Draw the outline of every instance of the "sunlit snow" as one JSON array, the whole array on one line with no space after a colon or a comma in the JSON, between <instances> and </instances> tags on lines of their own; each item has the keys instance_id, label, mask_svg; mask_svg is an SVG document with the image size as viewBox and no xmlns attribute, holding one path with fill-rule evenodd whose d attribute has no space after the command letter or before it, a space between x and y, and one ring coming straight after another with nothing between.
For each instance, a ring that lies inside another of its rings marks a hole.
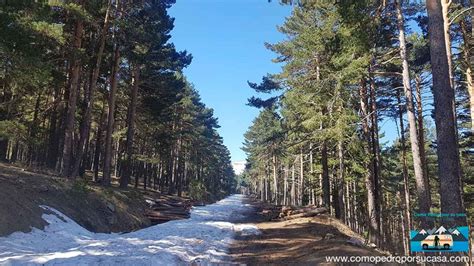
<instances>
[{"instance_id":1,"label":"sunlit snow","mask_svg":"<svg viewBox=\"0 0 474 266\"><path fill-rule=\"evenodd\" d=\"M46 206L40 206L55 213L42 215L49 224L44 230L34 229L29 233L16 232L6 237L0 238L0 264L13 265L34 265L38 264L57 265L88 265L92 264L109 265L161 265L204 264L224 262L229 262L228 248L236 233L244 235L259 233L258 228L251 224L240 224L232 223L250 211L252 207L243 203L244 195L234 195L211 205L192 208L190 219L173 221L125 234L113 234L93 233L85 229L57 210Z\"/></svg>"}]
</instances>

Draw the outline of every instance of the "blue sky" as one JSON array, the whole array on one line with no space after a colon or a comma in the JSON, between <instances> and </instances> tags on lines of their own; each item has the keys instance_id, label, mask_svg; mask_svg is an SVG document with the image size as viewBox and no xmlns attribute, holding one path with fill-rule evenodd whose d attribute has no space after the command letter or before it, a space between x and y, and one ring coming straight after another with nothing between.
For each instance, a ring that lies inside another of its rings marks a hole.
<instances>
[{"instance_id":1,"label":"blue sky","mask_svg":"<svg viewBox=\"0 0 474 266\"><path fill-rule=\"evenodd\" d=\"M265 42L275 43L285 37L277 31L276 27L284 22L286 16L290 15L292 9L288 6L282 6L275 2L269 3L265 0L177 0L176 4L170 10L170 15L175 18L175 27L172 33L172 41L179 50L186 50L193 55L193 63L184 71L189 81L193 83L207 106L213 108L221 126L219 131L231 153L233 161L244 160L246 156L241 149L244 134L254 118L258 114L258 110L246 105L247 99L255 93L247 86L247 81L259 82L266 73L277 73L282 67L270 61L276 56L264 47Z\"/></svg>"},{"instance_id":2,"label":"blue sky","mask_svg":"<svg viewBox=\"0 0 474 266\"><path fill-rule=\"evenodd\" d=\"M221 126L219 132L224 139L224 143L230 150L233 162L246 159L245 153L241 150L244 134L258 113L257 109L247 106L247 99L256 93L247 86L247 81L259 82L263 76L269 73L279 73L281 66L271 62L275 55L264 47L264 42L275 43L285 37L277 31L277 26L282 24L287 16L291 15L291 7L279 5L276 0L269 4L266 0L177 0L176 4L170 9L170 15L175 18L175 27L172 33L172 41L179 50L186 50L193 55L193 63L184 71L189 81L193 83L207 106L213 108ZM381 121L381 133L385 133L381 143L395 139L396 133L394 121Z\"/></svg>"}]
</instances>

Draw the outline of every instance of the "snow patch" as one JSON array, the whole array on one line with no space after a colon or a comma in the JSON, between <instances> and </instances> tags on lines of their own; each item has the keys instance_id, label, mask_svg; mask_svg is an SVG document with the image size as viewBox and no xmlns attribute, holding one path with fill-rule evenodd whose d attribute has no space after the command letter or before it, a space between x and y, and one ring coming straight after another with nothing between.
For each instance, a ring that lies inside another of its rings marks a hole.
<instances>
[{"instance_id":1,"label":"snow patch","mask_svg":"<svg viewBox=\"0 0 474 266\"><path fill-rule=\"evenodd\" d=\"M178 265L194 263L202 265L229 262L228 248L236 234L248 235L261 233L254 224L235 224L231 222L251 211L252 206L242 203L244 195L233 195L214 204L200 207L193 207L190 219L173 221L125 234L116 234L92 233L79 225L71 219L60 212L47 206L39 206L48 211L42 217L50 224L43 230L33 228L30 233L17 232L5 237L0 238L0 264L29 265L43 264L50 265L88 265L92 264L109 265Z\"/></svg>"}]
</instances>

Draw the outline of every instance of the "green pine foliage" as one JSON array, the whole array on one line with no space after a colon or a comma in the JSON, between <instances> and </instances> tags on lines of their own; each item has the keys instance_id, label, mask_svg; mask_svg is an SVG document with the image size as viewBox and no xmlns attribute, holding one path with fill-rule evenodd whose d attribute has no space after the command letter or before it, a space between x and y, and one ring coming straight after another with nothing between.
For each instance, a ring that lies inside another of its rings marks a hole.
<instances>
[{"instance_id":1,"label":"green pine foliage","mask_svg":"<svg viewBox=\"0 0 474 266\"><path fill-rule=\"evenodd\" d=\"M59 171L61 167L64 141L64 126L71 90L77 90L77 103L73 125L73 143L72 162L80 160L80 175L86 177L95 176L95 181L99 182L104 163L105 139L114 50L119 49L118 87L116 97L114 128L112 134L113 172L118 178L124 174L125 168L131 172L131 181L133 185L181 195L189 190L191 184L202 184L204 190L211 195L210 199L217 199L232 192L236 185L228 151L217 131L218 121L211 110L202 102L197 91L182 74L182 70L192 62L192 55L185 51L178 51L170 40L174 19L168 13L168 9L174 4L174 0L157 1L156 0L122 2L110 1L0 1L0 134L0 160L23 164L36 168L46 168ZM129 111L131 103L131 89L135 78L134 69L140 73L134 121L129 121ZM127 131L129 123L135 123L131 162L125 164L126 156ZM77 89L71 86L72 61L79 59L79 83ZM89 130L83 131L88 105L92 105ZM79 158L77 147L80 137L86 137L83 156ZM76 50L73 45L74 36L80 36L81 44ZM98 60L101 40L105 40L102 59ZM99 65L98 80L92 80L93 73ZM80 21L83 26L79 35L76 31ZM97 84L95 92L90 91L92 82Z\"/></svg>"},{"instance_id":2,"label":"green pine foliage","mask_svg":"<svg viewBox=\"0 0 474 266\"><path fill-rule=\"evenodd\" d=\"M251 97L248 105L263 109L245 134L244 150L247 154L247 166L241 182L262 199L283 205L324 205L334 215L363 235L378 234L382 248L397 252L408 251L402 245L403 231L400 225L408 226L406 215L411 214L411 227L418 227L418 221L413 218L413 213L417 212L417 197L401 72L402 66L399 49L396 10L393 2L363 1L281 1L285 4L293 4L293 13L278 29L286 38L277 44L266 44L267 48L276 54L275 62L283 65L281 73L266 75L261 84L249 83L250 87L258 93L273 92L273 97L266 99ZM408 58L412 83L418 131L422 126L424 155L423 165L429 179L432 204L431 212L440 212L439 178L437 169L436 138L432 115L431 72L429 42L426 30L427 23L424 5L404 2L404 15L415 30L407 29ZM470 130L469 105L464 71L461 67L456 70L458 88L457 103L459 140L463 172L464 201L468 215L473 216L472 134ZM367 176L374 178L375 212L380 214L378 232L370 232ZM395 140L384 143L380 140L385 136L380 125L393 122L399 135ZM408 174L409 207L404 206L404 163ZM272 154L277 156L277 182L272 179ZM330 206L325 205L324 194L330 194ZM460 31L454 30L454 36L461 44ZM325 174L329 180L329 188L324 187ZM460 55L455 55L455 64L463 60ZM401 113L404 125L401 132L399 117ZM403 145L407 156L403 160ZM268 197L275 193L279 197Z\"/></svg>"}]
</instances>

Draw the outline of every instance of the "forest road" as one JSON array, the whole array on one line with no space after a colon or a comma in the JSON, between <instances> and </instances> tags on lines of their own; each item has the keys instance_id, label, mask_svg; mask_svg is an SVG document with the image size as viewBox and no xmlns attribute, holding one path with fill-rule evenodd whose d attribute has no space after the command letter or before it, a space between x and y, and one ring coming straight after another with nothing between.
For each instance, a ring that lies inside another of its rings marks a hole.
<instances>
[{"instance_id":1,"label":"forest road","mask_svg":"<svg viewBox=\"0 0 474 266\"><path fill-rule=\"evenodd\" d=\"M263 203L255 199L245 199L246 203L251 204L254 208L253 212L248 214L243 222L250 223L258 228L258 234L236 234L235 240L231 243L230 252L234 263L249 265L335 265L331 263L327 263L326 258L332 256L375 256L383 254L376 250L364 245L364 238L353 231L345 224L331 216L323 214L312 217L305 217L286 220L282 219L271 219L280 213L273 213L275 208L270 207L268 203Z\"/></svg>"},{"instance_id":2,"label":"forest road","mask_svg":"<svg viewBox=\"0 0 474 266\"><path fill-rule=\"evenodd\" d=\"M229 253L229 247L236 236L259 234L259 230L254 224L240 223L255 211L253 206L247 203L244 195L233 195L211 205L193 208L189 219L172 221L125 234L114 234L93 233L85 229L60 212L47 206L41 206L45 211L43 217L49 224L44 230L34 229L28 233L17 232L5 237L0 237L0 265L131 265L160 265L207 264L228 263L232 261L232 257Z\"/></svg>"}]
</instances>

